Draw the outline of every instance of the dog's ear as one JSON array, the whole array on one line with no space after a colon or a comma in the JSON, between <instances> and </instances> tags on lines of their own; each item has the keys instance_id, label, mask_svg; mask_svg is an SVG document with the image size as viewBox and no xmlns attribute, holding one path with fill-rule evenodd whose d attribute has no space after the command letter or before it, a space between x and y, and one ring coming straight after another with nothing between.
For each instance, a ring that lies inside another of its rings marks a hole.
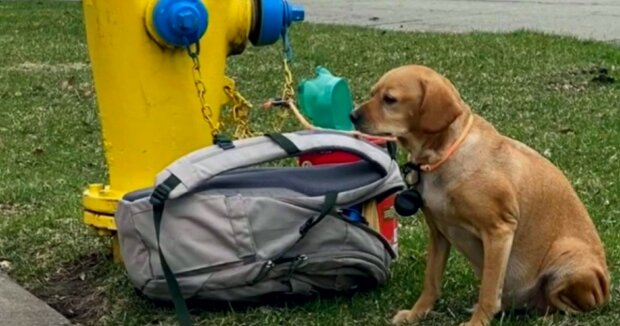
<instances>
[{"instance_id":1,"label":"dog's ear","mask_svg":"<svg viewBox=\"0 0 620 326\"><path fill-rule=\"evenodd\" d=\"M418 113L418 126L420 130L426 133L437 133L447 128L463 111L460 101L460 97L455 88L448 83L440 79L421 81L423 96Z\"/></svg>"}]
</instances>

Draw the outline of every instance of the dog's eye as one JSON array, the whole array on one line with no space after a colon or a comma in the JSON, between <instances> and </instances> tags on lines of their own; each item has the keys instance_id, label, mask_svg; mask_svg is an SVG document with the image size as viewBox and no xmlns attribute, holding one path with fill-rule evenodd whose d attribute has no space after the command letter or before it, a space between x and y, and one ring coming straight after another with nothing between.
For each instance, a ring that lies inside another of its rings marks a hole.
<instances>
[{"instance_id":1,"label":"dog's eye","mask_svg":"<svg viewBox=\"0 0 620 326\"><path fill-rule=\"evenodd\" d=\"M397 102L397 99L394 97L388 94L384 94L383 97L384 104L385 103L389 105L393 104Z\"/></svg>"}]
</instances>

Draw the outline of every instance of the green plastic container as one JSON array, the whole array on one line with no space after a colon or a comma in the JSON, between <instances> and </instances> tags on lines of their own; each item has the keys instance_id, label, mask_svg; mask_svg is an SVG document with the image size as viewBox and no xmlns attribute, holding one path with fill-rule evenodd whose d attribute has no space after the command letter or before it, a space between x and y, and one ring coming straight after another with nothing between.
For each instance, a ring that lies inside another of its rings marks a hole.
<instances>
[{"instance_id":1,"label":"green plastic container","mask_svg":"<svg viewBox=\"0 0 620 326\"><path fill-rule=\"evenodd\" d=\"M349 115L353 108L353 101L350 89L346 80L340 77L336 77L324 67L320 66L315 69L316 76L314 79L304 80L298 85L298 95L299 105L302 113L308 117L315 126L325 128L341 130L353 130L354 128L350 120Z\"/></svg>"}]
</instances>

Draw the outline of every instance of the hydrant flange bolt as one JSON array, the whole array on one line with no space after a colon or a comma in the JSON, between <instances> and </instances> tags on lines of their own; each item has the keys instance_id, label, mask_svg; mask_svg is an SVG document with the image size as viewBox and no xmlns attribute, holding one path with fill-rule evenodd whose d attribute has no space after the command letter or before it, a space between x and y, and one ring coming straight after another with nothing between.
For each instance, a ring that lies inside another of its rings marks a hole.
<instances>
[{"instance_id":1,"label":"hydrant flange bolt","mask_svg":"<svg viewBox=\"0 0 620 326\"><path fill-rule=\"evenodd\" d=\"M285 21L286 27L288 27L294 22L299 22L304 21L305 17L305 11L303 6L294 4L289 4L289 3L285 1Z\"/></svg>"},{"instance_id":2,"label":"hydrant flange bolt","mask_svg":"<svg viewBox=\"0 0 620 326\"><path fill-rule=\"evenodd\" d=\"M154 30L158 37L168 45L175 47L184 47L199 41L206 31L208 26L208 12L201 0L158 0L153 9L152 15L152 19Z\"/></svg>"}]
</instances>

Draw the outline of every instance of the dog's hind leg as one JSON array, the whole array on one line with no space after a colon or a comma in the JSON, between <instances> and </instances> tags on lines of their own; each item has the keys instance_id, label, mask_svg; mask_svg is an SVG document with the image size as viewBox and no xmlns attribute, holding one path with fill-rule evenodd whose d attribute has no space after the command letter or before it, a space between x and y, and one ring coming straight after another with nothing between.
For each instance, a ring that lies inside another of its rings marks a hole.
<instances>
[{"instance_id":1,"label":"dog's hind leg","mask_svg":"<svg viewBox=\"0 0 620 326\"><path fill-rule=\"evenodd\" d=\"M554 279L549 285L547 289L547 300L551 306L559 310L569 313L576 313L587 312L595 309L609 301L609 281L607 276L598 268L594 266L583 266L575 269L565 274Z\"/></svg>"},{"instance_id":2,"label":"dog's hind leg","mask_svg":"<svg viewBox=\"0 0 620 326\"><path fill-rule=\"evenodd\" d=\"M566 239L554 244L550 253L552 264L546 268L550 279L544 290L547 302L552 310L554 308L569 313L579 313L593 310L610 301L610 277L595 255L584 250L585 244L576 239Z\"/></svg>"}]
</instances>

